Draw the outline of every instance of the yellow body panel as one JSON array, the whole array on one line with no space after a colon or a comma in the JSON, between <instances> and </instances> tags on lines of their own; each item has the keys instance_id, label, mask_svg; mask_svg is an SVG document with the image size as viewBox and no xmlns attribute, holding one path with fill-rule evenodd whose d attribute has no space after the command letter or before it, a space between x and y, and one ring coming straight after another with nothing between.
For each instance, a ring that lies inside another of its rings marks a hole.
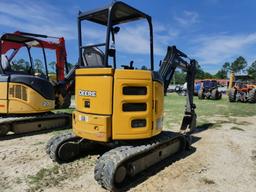
<instances>
[{"instance_id":1,"label":"yellow body panel","mask_svg":"<svg viewBox=\"0 0 256 192\"><path fill-rule=\"evenodd\" d=\"M99 69L100 75L97 75L98 71L95 69L87 69L89 70L82 69L76 70L76 80L75 78L76 84L75 95L76 105L76 109L81 112L94 114L105 115L111 115L112 113L112 95L113 75L112 77L113 71L108 68L102 68L104 69ZM86 106L86 102L88 106Z\"/></svg>"},{"instance_id":2,"label":"yellow body panel","mask_svg":"<svg viewBox=\"0 0 256 192\"><path fill-rule=\"evenodd\" d=\"M163 122L164 104L164 99L163 101L164 95L164 89L162 84L156 81L154 81L153 84L154 104L153 120L154 122L153 135L157 135L157 134L161 133L163 126Z\"/></svg>"},{"instance_id":3,"label":"yellow body panel","mask_svg":"<svg viewBox=\"0 0 256 192\"><path fill-rule=\"evenodd\" d=\"M50 111L54 109L55 101L53 100L48 100L46 99L37 92L28 86L18 83L1 83L0 85L1 93L3 90L3 92L7 90L7 84L9 84L9 87L8 98L3 99L0 100L2 105L3 103L7 106L5 111L0 109L0 113L11 114L26 114L39 113L46 112Z\"/></svg>"},{"instance_id":4,"label":"yellow body panel","mask_svg":"<svg viewBox=\"0 0 256 192\"><path fill-rule=\"evenodd\" d=\"M7 83L5 82L0 82L0 91L1 89L0 94L0 100L8 98L7 97Z\"/></svg>"},{"instance_id":5,"label":"yellow body panel","mask_svg":"<svg viewBox=\"0 0 256 192\"><path fill-rule=\"evenodd\" d=\"M75 127L75 129L73 129L75 134L83 138L89 139L92 140L106 142L110 140L111 138L111 116L92 115L90 114L81 113L77 111L73 112L73 127Z\"/></svg>"},{"instance_id":6,"label":"yellow body panel","mask_svg":"<svg viewBox=\"0 0 256 192\"><path fill-rule=\"evenodd\" d=\"M109 68L84 68L76 70L76 110L73 114L73 129L75 134L83 138L98 141L106 142L112 140L129 140L150 138L160 133L162 129L163 113L163 84L152 80L152 71L140 70L128 70L118 69L114 70ZM133 89L140 90L144 90L144 92L136 94ZM126 93L128 89L133 90L129 93Z\"/></svg>"},{"instance_id":7,"label":"yellow body panel","mask_svg":"<svg viewBox=\"0 0 256 192\"><path fill-rule=\"evenodd\" d=\"M5 113L3 114L7 113L7 106L8 108L7 103L7 83L5 82L0 82L0 113Z\"/></svg>"},{"instance_id":8,"label":"yellow body panel","mask_svg":"<svg viewBox=\"0 0 256 192\"><path fill-rule=\"evenodd\" d=\"M130 70L116 69L115 72L115 79L126 79L143 80L152 80L152 75L151 71L141 70Z\"/></svg>"},{"instance_id":9,"label":"yellow body panel","mask_svg":"<svg viewBox=\"0 0 256 192\"><path fill-rule=\"evenodd\" d=\"M129 70L115 70L114 89L113 112L113 119L112 130L113 132L112 137L115 141L115 139L136 139L147 138L152 136L152 88L151 71ZM146 95L123 95L123 87L146 87L147 91ZM138 111L124 112L123 109L123 105L126 103L146 103L146 110L142 111ZM131 121L137 119L146 120L146 126L137 128L132 128Z\"/></svg>"},{"instance_id":10,"label":"yellow body panel","mask_svg":"<svg viewBox=\"0 0 256 192\"><path fill-rule=\"evenodd\" d=\"M77 69L76 72L75 72L77 76L82 75L113 75L114 70L111 68L80 68L82 69Z\"/></svg>"}]
</instances>

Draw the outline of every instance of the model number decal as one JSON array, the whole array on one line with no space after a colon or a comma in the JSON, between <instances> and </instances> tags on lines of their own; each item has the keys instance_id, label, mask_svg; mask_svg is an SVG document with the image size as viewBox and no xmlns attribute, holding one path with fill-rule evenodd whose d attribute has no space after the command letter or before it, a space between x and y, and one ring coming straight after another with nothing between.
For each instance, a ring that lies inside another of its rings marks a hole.
<instances>
[{"instance_id":1,"label":"model number decal","mask_svg":"<svg viewBox=\"0 0 256 192\"><path fill-rule=\"evenodd\" d=\"M49 103L47 101L43 101L45 102L42 102L42 106L45 107L49 106Z\"/></svg>"},{"instance_id":2,"label":"model number decal","mask_svg":"<svg viewBox=\"0 0 256 192\"><path fill-rule=\"evenodd\" d=\"M80 90L79 91L79 95L82 96L95 97L96 97L96 91Z\"/></svg>"}]
</instances>

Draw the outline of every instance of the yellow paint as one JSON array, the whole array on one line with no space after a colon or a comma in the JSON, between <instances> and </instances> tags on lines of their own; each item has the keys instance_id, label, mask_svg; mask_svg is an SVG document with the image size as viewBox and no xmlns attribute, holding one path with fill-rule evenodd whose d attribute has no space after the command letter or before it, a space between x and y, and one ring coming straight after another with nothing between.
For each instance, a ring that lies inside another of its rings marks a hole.
<instances>
[{"instance_id":1,"label":"yellow paint","mask_svg":"<svg viewBox=\"0 0 256 192\"><path fill-rule=\"evenodd\" d=\"M0 82L0 100L8 98L7 97L7 82Z\"/></svg>"},{"instance_id":2,"label":"yellow paint","mask_svg":"<svg viewBox=\"0 0 256 192\"><path fill-rule=\"evenodd\" d=\"M82 69L77 69L76 72L76 76L83 75L113 75L114 70L111 68L80 68Z\"/></svg>"},{"instance_id":3,"label":"yellow paint","mask_svg":"<svg viewBox=\"0 0 256 192\"><path fill-rule=\"evenodd\" d=\"M6 96L6 98L2 97L4 95L3 92L7 90L7 82L5 86L2 82L0 85L1 93L2 91L1 96L0 104L3 105L4 103L7 107L7 103L9 107L2 111L0 107L0 113L2 113L7 114L5 113L14 114L29 114L47 112L53 110L55 105L55 101L53 100L48 100L46 99L37 92L28 86L18 83L9 83L9 92L8 101ZM14 87L17 87L18 85L20 89L21 88L17 94L17 89Z\"/></svg>"},{"instance_id":4,"label":"yellow paint","mask_svg":"<svg viewBox=\"0 0 256 192\"><path fill-rule=\"evenodd\" d=\"M154 97L154 108L153 117L154 122L153 135L157 135L158 134L162 131L163 126L163 122L164 104L164 99L163 101L164 95L164 89L162 84L158 82L154 81L153 83L154 87L153 91Z\"/></svg>"},{"instance_id":5,"label":"yellow paint","mask_svg":"<svg viewBox=\"0 0 256 192\"><path fill-rule=\"evenodd\" d=\"M75 78L76 84L75 95L76 105L76 109L81 112L88 113L90 113L102 115L111 115L112 113L112 93L113 75L112 77L113 71L108 68L99 69L99 71L102 74L98 74L98 69L88 69L88 71L84 69L78 69L76 72L76 80ZM95 92L97 96L91 96L81 95L81 92L85 92L86 91ZM85 107L85 102L89 102L90 106L91 107Z\"/></svg>"},{"instance_id":6,"label":"yellow paint","mask_svg":"<svg viewBox=\"0 0 256 192\"><path fill-rule=\"evenodd\" d=\"M234 85L235 81L235 75L233 71L231 69L230 74L229 87L230 90Z\"/></svg>"},{"instance_id":7,"label":"yellow paint","mask_svg":"<svg viewBox=\"0 0 256 192\"><path fill-rule=\"evenodd\" d=\"M78 112L79 111L75 111L74 113L73 111L73 127L76 129L73 129L75 134L83 138L90 139L90 140L106 142L110 140L111 138L111 116L96 115L92 115Z\"/></svg>"},{"instance_id":8,"label":"yellow paint","mask_svg":"<svg viewBox=\"0 0 256 192\"><path fill-rule=\"evenodd\" d=\"M107 142L111 140L129 140L149 138L159 134L162 130L163 122L163 85L160 83L152 80L152 72L143 70L128 70L118 69L114 70L109 68L85 68L76 70L76 110L73 114L73 127L74 133L83 138L98 141L102 141ZM127 112L123 111L123 103L145 103L147 106L145 111L135 111ZM123 95L123 87L128 87L146 87L148 92L144 95ZM143 127L132 127L132 120L138 119L145 119L147 124Z\"/></svg>"},{"instance_id":9,"label":"yellow paint","mask_svg":"<svg viewBox=\"0 0 256 192\"><path fill-rule=\"evenodd\" d=\"M7 83L5 82L0 82L0 113L3 114L7 113L7 106L8 108L7 103Z\"/></svg>"},{"instance_id":10,"label":"yellow paint","mask_svg":"<svg viewBox=\"0 0 256 192\"><path fill-rule=\"evenodd\" d=\"M112 137L114 140L123 139L136 139L147 138L152 136L152 86L151 73L150 71L130 70L121 70L119 69L115 71L114 88L113 111ZM123 86L141 86L147 88L147 95L123 95ZM123 112L123 103L146 103L147 107L146 111L141 111ZM136 119L146 119L146 126L138 128L132 128L131 121Z\"/></svg>"}]
</instances>

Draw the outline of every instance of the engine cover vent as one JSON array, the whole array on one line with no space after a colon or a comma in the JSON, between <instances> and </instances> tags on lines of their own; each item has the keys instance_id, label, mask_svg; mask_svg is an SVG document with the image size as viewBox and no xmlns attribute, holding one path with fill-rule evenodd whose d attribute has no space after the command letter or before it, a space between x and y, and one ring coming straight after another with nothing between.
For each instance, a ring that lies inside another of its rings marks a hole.
<instances>
[{"instance_id":1,"label":"engine cover vent","mask_svg":"<svg viewBox=\"0 0 256 192\"><path fill-rule=\"evenodd\" d=\"M13 96L12 97L26 101L27 101L27 88L25 86L19 85L14 85L12 86L11 86L9 90L9 94Z\"/></svg>"}]
</instances>

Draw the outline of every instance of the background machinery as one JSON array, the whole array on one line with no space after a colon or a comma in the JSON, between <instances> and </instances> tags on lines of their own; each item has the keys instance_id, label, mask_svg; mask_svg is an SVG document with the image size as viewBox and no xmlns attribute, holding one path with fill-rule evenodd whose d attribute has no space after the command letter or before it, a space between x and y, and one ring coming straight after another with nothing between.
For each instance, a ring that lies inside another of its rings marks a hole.
<instances>
[{"instance_id":1,"label":"background machinery","mask_svg":"<svg viewBox=\"0 0 256 192\"><path fill-rule=\"evenodd\" d=\"M229 101L232 102L240 101L243 102L256 103L256 86L252 84L244 83L246 82L236 81L234 87L229 90Z\"/></svg>"},{"instance_id":2,"label":"background machinery","mask_svg":"<svg viewBox=\"0 0 256 192\"><path fill-rule=\"evenodd\" d=\"M218 82L215 80L202 80L200 88L198 94L198 98L201 99L210 99L217 100L222 98L222 94L218 89Z\"/></svg>"},{"instance_id":3,"label":"background machinery","mask_svg":"<svg viewBox=\"0 0 256 192\"><path fill-rule=\"evenodd\" d=\"M70 124L70 116L66 114L57 114L51 113L51 110L58 108L68 108L70 104L71 90L72 86L70 81L66 81L65 76L65 69L68 73L66 58L65 42L63 37L59 38L57 42L53 42L41 39L49 36L44 35L20 32L16 32L14 33L7 33L1 36L0 52L1 56L0 69L0 126L0 135L4 135L11 131L15 133L23 133L38 130L60 127L64 127ZM56 64L54 63L56 70L49 73L46 52L47 49L55 51L56 59Z\"/></svg>"},{"instance_id":4,"label":"background machinery","mask_svg":"<svg viewBox=\"0 0 256 192\"><path fill-rule=\"evenodd\" d=\"M229 93L229 101L231 102L235 102L239 101L243 102L256 103L256 84L251 82L247 76L243 76L240 80L238 77L235 77L234 72L231 71L229 85L230 86Z\"/></svg>"},{"instance_id":5,"label":"background machinery","mask_svg":"<svg viewBox=\"0 0 256 192\"><path fill-rule=\"evenodd\" d=\"M78 19L79 46L80 68L76 70L76 74L75 79L76 83L75 93L76 109L73 113L73 134L70 133L54 137L49 140L46 147L46 151L53 160L59 163L69 162L78 157L83 151L95 151L94 144L111 147L112 149L105 153L97 160L95 170L95 178L100 185L109 190L114 190L119 187L145 169L164 159L185 149L190 143L190 139L189 132L193 130L196 126L196 121L195 106L193 102L194 83L196 60L191 60L174 46L168 48L167 53L158 71L154 71L153 36L153 28L150 16L122 2L114 2L112 5L105 8L79 14ZM136 61L118 68L118 63L116 63L117 51L113 45L116 44L115 38L122 25L140 19L145 19L149 26L150 68L145 70L137 69L134 65ZM187 100L184 117L181 125L180 132L163 131L163 125L164 95L166 92L176 68L180 68L187 72ZM86 21L90 21L103 26L106 28L106 41L102 43L98 44L83 45L82 36L81 23ZM102 51L100 47L106 47Z\"/></svg>"}]
</instances>

